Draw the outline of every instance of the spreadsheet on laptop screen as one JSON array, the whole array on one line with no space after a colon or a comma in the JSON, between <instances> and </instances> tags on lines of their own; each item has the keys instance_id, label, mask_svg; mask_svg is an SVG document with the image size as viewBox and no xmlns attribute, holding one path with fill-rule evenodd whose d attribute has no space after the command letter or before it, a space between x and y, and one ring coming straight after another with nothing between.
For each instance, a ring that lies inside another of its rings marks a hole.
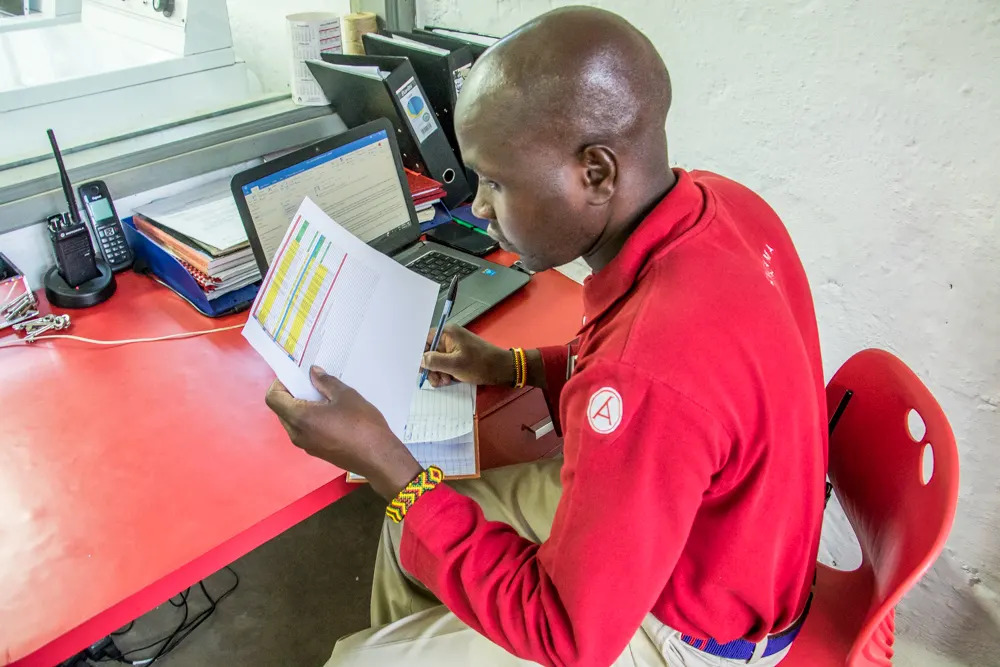
<instances>
[{"instance_id":1,"label":"spreadsheet on laptop screen","mask_svg":"<svg viewBox=\"0 0 1000 667\"><path fill-rule=\"evenodd\" d=\"M405 191L399 179L387 133L383 130L313 157L242 186L242 190L265 257L270 264L304 197L308 197L339 224L366 243L370 242L410 223Z\"/></svg>"}]
</instances>

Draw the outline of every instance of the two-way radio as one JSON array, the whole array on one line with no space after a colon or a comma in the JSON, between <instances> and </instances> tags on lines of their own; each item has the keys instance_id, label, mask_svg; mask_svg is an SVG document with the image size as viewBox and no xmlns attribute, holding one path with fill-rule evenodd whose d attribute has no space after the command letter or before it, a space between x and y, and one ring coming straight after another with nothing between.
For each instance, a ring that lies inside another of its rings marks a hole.
<instances>
[{"instance_id":1,"label":"two-way radio","mask_svg":"<svg viewBox=\"0 0 1000 667\"><path fill-rule=\"evenodd\" d=\"M49 236L56 256L56 265L45 274L44 281L47 297L50 303L58 307L75 308L90 306L104 301L114 293L116 285L111 268L104 260L97 257L87 225L82 219L62 157L53 131L49 129L47 133L58 168L61 185L68 207L67 212L48 217Z\"/></svg>"},{"instance_id":2,"label":"two-way radio","mask_svg":"<svg viewBox=\"0 0 1000 667\"><path fill-rule=\"evenodd\" d=\"M47 133L58 167L62 187L69 208L67 213L51 216L48 220L49 237L54 249L59 273L68 285L74 288L99 276L95 253L87 226L81 217L53 130L49 129Z\"/></svg>"}]
</instances>

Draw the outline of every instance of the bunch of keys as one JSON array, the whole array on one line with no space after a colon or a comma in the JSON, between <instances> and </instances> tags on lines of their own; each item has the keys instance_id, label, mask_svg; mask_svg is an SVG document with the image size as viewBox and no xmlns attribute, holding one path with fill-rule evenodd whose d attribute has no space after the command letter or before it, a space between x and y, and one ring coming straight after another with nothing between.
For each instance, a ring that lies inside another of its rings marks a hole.
<instances>
[{"instance_id":1,"label":"bunch of keys","mask_svg":"<svg viewBox=\"0 0 1000 667\"><path fill-rule=\"evenodd\" d=\"M37 300L33 292L28 291L18 297L0 307L0 330L5 328L38 316L37 304Z\"/></svg>"},{"instance_id":2,"label":"bunch of keys","mask_svg":"<svg viewBox=\"0 0 1000 667\"><path fill-rule=\"evenodd\" d=\"M70 326L71 322L69 314L57 315L50 314L30 320L21 321L13 325L14 330L18 331L22 331L26 332L25 343L32 343L42 334L49 331L66 329Z\"/></svg>"}]
</instances>

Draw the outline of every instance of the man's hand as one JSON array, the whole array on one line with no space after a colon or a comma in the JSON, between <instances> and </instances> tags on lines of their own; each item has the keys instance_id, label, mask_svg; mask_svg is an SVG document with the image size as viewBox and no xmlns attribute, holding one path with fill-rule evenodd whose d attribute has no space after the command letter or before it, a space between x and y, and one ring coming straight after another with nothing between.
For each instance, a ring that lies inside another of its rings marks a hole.
<instances>
[{"instance_id":1,"label":"man's hand","mask_svg":"<svg viewBox=\"0 0 1000 667\"><path fill-rule=\"evenodd\" d=\"M421 366L430 371L428 378L434 388L457 381L480 385L495 385L512 384L514 380L513 358L510 352L487 342L464 328L449 324L444 326L437 352L429 351L435 331L429 332Z\"/></svg>"},{"instance_id":2,"label":"man's hand","mask_svg":"<svg viewBox=\"0 0 1000 667\"><path fill-rule=\"evenodd\" d=\"M311 381L323 397L322 401L314 402L295 399L280 382L275 381L267 392L266 403L275 412L294 444L312 455L327 461L339 467L364 476L376 492L388 499L392 498L421 471L421 467L406 448L391 431L380 412L353 389L314 366L310 372Z\"/></svg>"}]
</instances>

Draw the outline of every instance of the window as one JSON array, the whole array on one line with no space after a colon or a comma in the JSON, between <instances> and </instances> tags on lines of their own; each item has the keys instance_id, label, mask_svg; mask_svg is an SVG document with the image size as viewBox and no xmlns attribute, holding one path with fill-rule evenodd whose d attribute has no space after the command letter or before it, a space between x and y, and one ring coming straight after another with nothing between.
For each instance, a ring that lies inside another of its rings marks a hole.
<instances>
[{"instance_id":1,"label":"window","mask_svg":"<svg viewBox=\"0 0 1000 667\"><path fill-rule=\"evenodd\" d=\"M83 0L77 20L0 30L0 166L49 152L44 130L52 127L65 148L85 145L247 102L261 94L259 85L233 52L226 0L201 0L192 3L152 2L141 0ZM155 11L153 5L173 10Z\"/></svg>"},{"instance_id":2,"label":"window","mask_svg":"<svg viewBox=\"0 0 1000 667\"><path fill-rule=\"evenodd\" d=\"M28 3L23 0L0 0L0 18L5 18L28 14L30 10L28 6Z\"/></svg>"},{"instance_id":3,"label":"window","mask_svg":"<svg viewBox=\"0 0 1000 667\"><path fill-rule=\"evenodd\" d=\"M231 157L234 163L256 150L258 155L287 141L309 142L320 128L329 128L330 109L297 109L287 101L287 94L265 95L256 77L234 54L226 0L168 1L130 0L30 0L28 16L23 1L0 0L2 9L17 16L0 17L0 232L35 223L64 208L45 129L54 129L74 183L99 178L119 184L115 196L126 196L132 188L152 187L220 166ZM223 155L204 155L205 149L218 144Z\"/></svg>"},{"instance_id":4,"label":"window","mask_svg":"<svg viewBox=\"0 0 1000 667\"><path fill-rule=\"evenodd\" d=\"M46 23L52 24L60 22L65 22L78 19L81 8L81 0L0 0L0 30L20 29L31 26L37 26Z\"/></svg>"}]
</instances>

